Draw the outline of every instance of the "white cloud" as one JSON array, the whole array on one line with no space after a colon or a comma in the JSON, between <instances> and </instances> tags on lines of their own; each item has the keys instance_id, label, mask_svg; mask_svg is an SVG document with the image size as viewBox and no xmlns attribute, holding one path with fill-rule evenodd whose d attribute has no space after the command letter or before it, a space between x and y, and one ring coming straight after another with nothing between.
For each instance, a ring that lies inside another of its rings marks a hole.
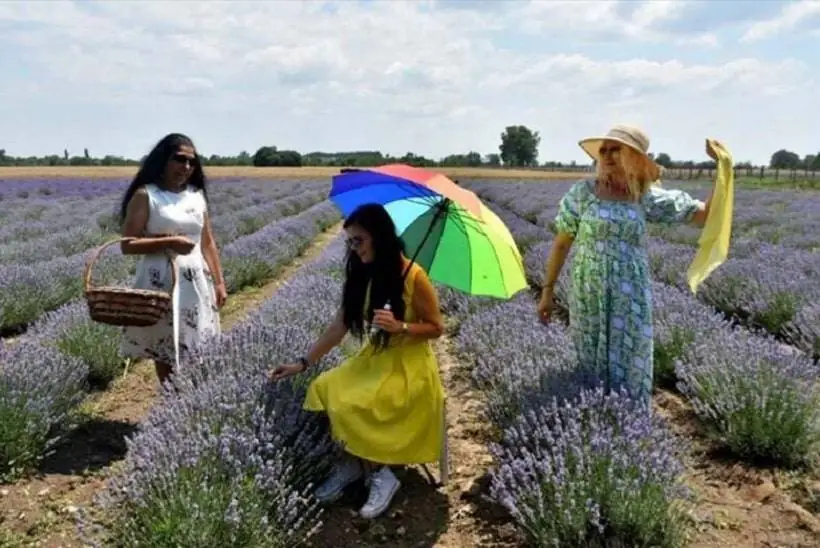
<instances>
[{"instance_id":1,"label":"white cloud","mask_svg":"<svg viewBox=\"0 0 820 548\"><path fill-rule=\"evenodd\" d=\"M820 20L820 0L803 0L785 5L777 16L770 19L753 23L746 31L741 38L741 42L753 42L776 36L792 30L814 18ZM820 32L819 28L814 32Z\"/></svg>"},{"instance_id":2,"label":"white cloud","mask_svg":"<svg viewBox=\"0 0 820 548\"><path fill-rule=\"evenodd\" d=\"M302 150L379 148L392 153L416 152L438 156L462 150L496 151L500 131L508 124L523 123L541 130L545 158L583 160L574 143L581 134L604 131L608 123L634 120L684 141L682 127L696 136L681 144L659 134L672 156L700 153L700 134L709 126L747 140L752 127L809 134L806 120L789 129L767 117L765 105L781 100L784 119L796 98L807 97L812 68L794 58L763 61L743 55L687 59L688 53L723 42L711 31L671 30L691 6L687 2L617 3L540 2L499 4L382 1L362 3L347 0L333 3L307 2L27 2L0 4L0 43L0 47L12 48L27 72L36 75L36 86L23 73L0 82L0 94L31 112L48 110L48 104L84 112L83 122L44 115L41 121L0 110L0 119L21 144L1 143L10 152L19 147L40 153L69 139L87 143L100 138L91 148L124 147L106 152L138 155L163 129L191 127L201 146L224 154L269 143ZM542 39L556 34L560 39L519 48L502 44L525 36ZM575 34L594 44L614 44L606 53L580 50ZM769 151L752 142L749 153L759 156ZM126 129L113 129L108 125L118 116Z\"/></svg>"},{"instance_id":3,"label":"white cloud","mask_svg":"<svg viewBox=\"0 0 820 548\"><path fill-rule=\"evenodd\" d=\"M672 32L664 26L683 17L693 5L692 1L674 0L660 0L637 3L611 0L599 2L577 2L573 0L560 0L540 1L534 0L521 9L511 11L511 18L519 22L522 31L533 34L553 33L557 32L576 40L617 40L626 38L640 42L669 42L679 44L717 46L717 37L711 32Z\"/></svg>"}]
</instances>

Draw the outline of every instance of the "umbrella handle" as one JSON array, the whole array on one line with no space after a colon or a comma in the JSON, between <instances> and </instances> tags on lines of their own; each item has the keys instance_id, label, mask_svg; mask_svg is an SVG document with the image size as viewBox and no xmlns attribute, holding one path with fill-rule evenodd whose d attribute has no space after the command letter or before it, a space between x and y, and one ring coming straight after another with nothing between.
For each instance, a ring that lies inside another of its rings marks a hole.
<instances>
[{"instance_id":1,"label":"umbrella handle","mask_svg":"<svg viewBox=\"0 0 820 548\"><path fill-rule=\"evenodd\" d=\"M439 219L449 208L451 201L449 198L445 197L436 207L436 212L430 225L421 242L416 249L402 277L404 280L409 273L411 267L423 247L426 243L432 231Z\"/></svg>"}]
</instances>

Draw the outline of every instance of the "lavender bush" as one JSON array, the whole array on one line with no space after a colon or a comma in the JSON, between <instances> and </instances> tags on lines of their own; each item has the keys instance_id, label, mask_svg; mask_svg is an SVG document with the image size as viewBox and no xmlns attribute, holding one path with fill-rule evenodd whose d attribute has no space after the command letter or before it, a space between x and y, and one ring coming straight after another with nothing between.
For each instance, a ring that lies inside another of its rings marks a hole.
<instances>
[{"instance_id":1,"label":"lavender bush","mask_svg":"<svg viewBox=\"0 0 820 548\"><path fill-rule=\"evenodd\" d=\"M74 301L54 311L47 313L32 325L26 337L38 339L42 345L52 345L65 355L78 358L88 365L88 380L92 388L104 389L123 371L125 363L120 352L121 332L117 327L93 322L89 316L88 307L85 301Z\"/></svg>"},{"instance_id":2,"label":"lavender bush","mask_svg":"<svg viewBox=\"0 0 820 548\"><path fill-rule=\"evenodd\" d=\"M13 344L0 346L0 481L16 478L38 463L59 440L70 411L78 404L84 395L84 384L88 374L87 368L82 361L59 352L56 348L42 345L35 341L18 341Z\"/></svg>"},{"instance_id":3,"label":"lavender bush","mask_svg":"<svg viewBox=\"0 0 820 548\"><path fill-rule=\"evenodd\" d=\"M721 334L720 338L699 340L676 365L676 372L680 381L679 388L690 400L696 412L711 429L718 442L732 453L747 460L769 462L791 467L808 463L817 447L820 424L820 401L818 393L818 370L808 357L769 338L757 337L738 330L728 336Z\"/></svg>"},{"instance_id":4,"label":"lavender bush","mask_svg":"<svg viewBox=\"0 0 820 548\"><path fill-rule=\"evenodd\" d=\"M318 373L341 362L342 354L337 349L308 373L283 382L269 383L265 374L276 364L292 361L306 349L330 319L341 290L338 274L344 249L340 239L335 240L318 259L300 269L300 274L281 287L258 311L200 349L193 365L181 371L175 381L182 395L166 398L153 410L140 433L130 442L126 465L102 501L111 518L106 535L109 542L118 541L125 545L171 546L195 544L199 546L291 546L304 540L319 525L319 509L312 497L312 482L327 471L333 449L325 421L301 409L307 382Z\"/></svg>"},{"instance_id":5,"label":"lavender bush","mask_svg":"<svg viewBox=\"0 0 820 548\"><path fill-rule=\"evenodd\" d=\"M327 469L327 456L330 450L325 424L301 409L302 391L295 389L292 383L269 383L264 376L225 374L206 383L189 387L179 396L166 398L151 414L138 434L129 443L129 450L122 473L112 482L103 503L114 512L109 529L113 539L125 546L169 546L190 545L219 547L240 545L291 546L308 536L318 524L319 508L311 496L312 479Z\"/></svg>"},{"instance_id":6,"label":"lavender bush","mask_svg":"<svg viewBox=\"0 0 820 548\"><path fill-rule=\"evenodd\" d=\"M533 312L534 305L532 295L523 292L512 300L484 308L463 322L453 342L462 359L473 365L473 379L487 394L487 412L493 424L504 427L516 416L547 398L558 396L571 398L590 382L589 376L578 368L573 346L564 327L555 323L543 327Z\"/></svg>"},{"instance_id":7,"label":"lavender bush","mask_svg":"<svg viewBox=\"0 0 820 548\"><path fill-rule=\"evenodd\" d=\"M53 310L82 295L82 273L90 254L89 247L116 236L110 232L115 200L109 197L84 201L79 205L57 201L27 204L14 214L0 231L0 330L9 330L27 325L48 311ZM281 184L253 180L234 182L218 181L210 196L213 228L219 245L227 248L248 226L242 227L242 219L250 214L258 222L271 226L275 222L320 202L326 194L326 183L301 181ZM94 283L111 283L123 280L133 273L136 257L121 257L109 249L94 268ZM232 256L225 261L241 273L247 266ZM270 276L269 265L265 265L268 269L253 280Z\"/></svg>"},{"instance_id":8,"label":"lavender bush","mask_svg":"<svg viewBox=\"0 0 820 548\"><path fill-rule=\"evenodd\" d=\"M499 466L491 475L491 493L509 512L534 546L653 546L673 547L683 545L686 520L683 503L686 493L677 480L684 468L678 456L683 448L657 417L623 393L604 394L601 389L583 391L575 402L562 404L557 399L524 413L504 431L503 441L491 447Z\"/></svg>"}]
</instances>

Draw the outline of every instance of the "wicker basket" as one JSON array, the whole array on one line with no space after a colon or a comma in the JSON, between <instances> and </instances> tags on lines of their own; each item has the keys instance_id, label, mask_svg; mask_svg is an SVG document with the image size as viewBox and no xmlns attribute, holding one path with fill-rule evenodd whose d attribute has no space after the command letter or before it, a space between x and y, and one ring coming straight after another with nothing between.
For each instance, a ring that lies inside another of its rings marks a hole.
<instances>
[{"instance_id":1,"label":"wicker basket","mask_svg":"<svg viewBox=\"0 0 820 548\"><path fill-rule=\"evenodd\" d=\"M91 287L91 276L92 268L105 248L131 238L118 238L100 246L94 253L86 265L84 276L84 292L92 320L99 323L120 326L137 326L142 327L154 325L168 312L172 303L172 297L170 293L163 291L115 287L106 286L102 287ZM176 284L176 274L172 258L169 254L172 277L172 289Z\"/></svg>"}]
</instances>

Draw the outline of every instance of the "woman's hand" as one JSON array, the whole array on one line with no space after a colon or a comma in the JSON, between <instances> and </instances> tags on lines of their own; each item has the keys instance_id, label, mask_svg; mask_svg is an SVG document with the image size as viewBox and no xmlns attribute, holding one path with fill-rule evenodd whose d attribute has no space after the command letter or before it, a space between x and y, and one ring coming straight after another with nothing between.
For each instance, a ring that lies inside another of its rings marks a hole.
<instances>
[{"instance_id":1,"label":"woman's hand","mask_svg":"<svg viewBox=\"0 0 820 548\"><path fill-rule=\"evenodd\" d=\"M304 371L305 366L301 363L282 365L275 368L269 375L269 379L273 381L278 381L298 374Z\"/></svg>"},{"instance_id":2,"label":"woman's hand","mask_svg":"<svg viewBox=\"0 0 820 548\"><path fill-rule=\"evenodd\" d=\"M714 160L718 162L718 157L716 147L720 147L722 146L720 142L707 138L705 141L705 149L708 156Z\"/></svg>"},{"instance_id":3,"label":"woman's hand","mask_svg":"<svg viewBox=\"0 0 820 548\"><path fill-rule=\"evenodd\" d=\"M185 236L173 236L171 240L168 245L173 251L181 255L188 255L193 250L196 245L194 241L189 238Z\"/></svg>"},{"instance_id":4,"label":"woman's hand","mask_svg":"<svg viewBox=\"0 0 820 548\"><path fill-rule=\"evenodd\" d=\"M554 305L554 289L546 285L542 291L541 298L538 305L538 312L539 318L543 323L547 324L551 319L552 310Z\"/></svg>"},{"instance_id":5,"label":"woman's hand","mask_svg":"<svg viewBox=\"0 0 820 548\"><path fill-rule=\"evenodd\" d=\"M374 310L373 325L380 328L389 333L394 334L402 331L402 323L396 319L392 311L383 309Z\"/></svg>"},{"instance_id":6,"label":"woman's hand","mask_svg":"<svg viewBox=\"0 0 820 548\"><path fill-rule=\"evenodd\" d=\"M221 282L216 283L214 288L216 296L216 304L219 309L223 307L227 299L227 292L226 287L224 281L219 281Z\"/></svg>"}]
</instances>

